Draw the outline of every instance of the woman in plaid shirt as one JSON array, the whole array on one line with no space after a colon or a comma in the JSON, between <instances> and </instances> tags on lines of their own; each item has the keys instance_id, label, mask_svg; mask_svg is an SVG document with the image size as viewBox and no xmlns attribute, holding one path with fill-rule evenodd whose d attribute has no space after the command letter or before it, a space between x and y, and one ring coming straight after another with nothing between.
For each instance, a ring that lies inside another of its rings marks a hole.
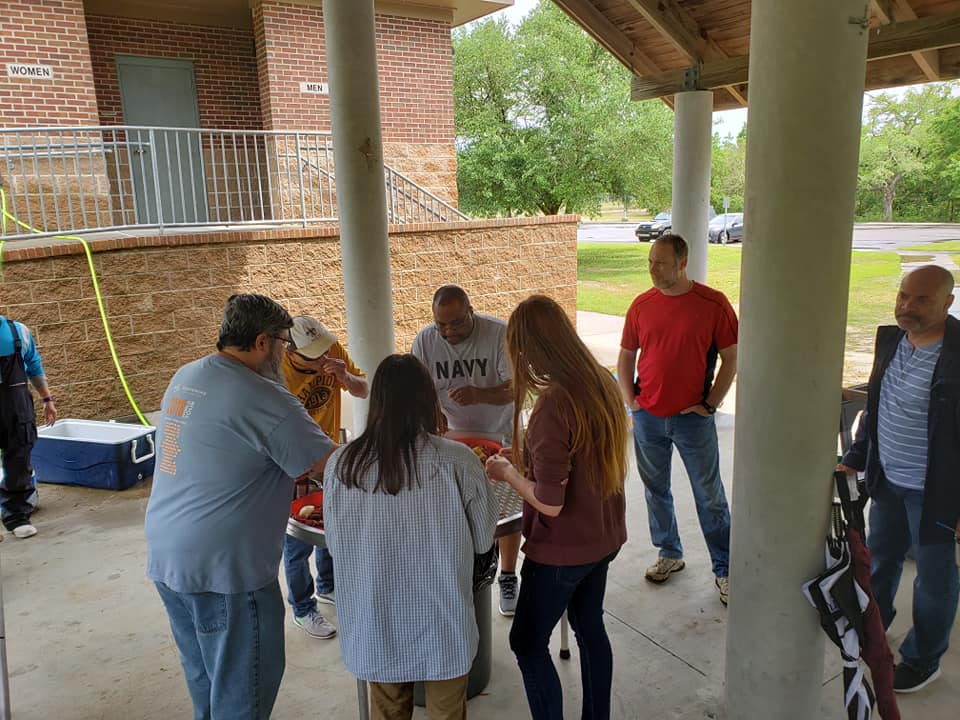
<instances>
[{"instance_id":1,"label":"woman in plaid shirt","mask_svg":"<svg viewBox=\"0 0 960 720\"><path fill-rule=\"evenodd\" d=\"M347 670L370 684L372 718L412 717L414 681L425 682L427 710L432 720L465 718L467 675L477 651L479 635L475 619L472 584L474 555L491 549L498 514L495 498L480 461L468 446L438 436L442 416L433 382L425 367L412 355L391 355L380 364L372 381L367 429L356 440L333 453L324 475L324 517L326 540L334 561L341 651Z\"/></svg>"}]
</instances>

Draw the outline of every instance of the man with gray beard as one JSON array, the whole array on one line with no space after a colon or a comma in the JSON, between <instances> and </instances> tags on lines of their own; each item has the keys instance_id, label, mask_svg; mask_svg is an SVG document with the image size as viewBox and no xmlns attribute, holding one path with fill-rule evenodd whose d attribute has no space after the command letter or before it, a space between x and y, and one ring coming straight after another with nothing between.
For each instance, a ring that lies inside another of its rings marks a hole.
<instances>
[{"instance_id":1,"label":"man with gray beard","mask_svg":"<svg viewBox=\"0 0 960 720\"><path fill-rule=\"evenodd\" d=\"M321 475L326 459L335 446L283 384L279 367L294 323L285 309L268 297L241 293L227 299L216 352L179 368L165 392L157 435L158 459L146 514L147 574L155 583L168 614L197 720L223 717L238 720L269 719L284 670L284 604L277 577L295 478Z\"/></svg>"}]
</instances>

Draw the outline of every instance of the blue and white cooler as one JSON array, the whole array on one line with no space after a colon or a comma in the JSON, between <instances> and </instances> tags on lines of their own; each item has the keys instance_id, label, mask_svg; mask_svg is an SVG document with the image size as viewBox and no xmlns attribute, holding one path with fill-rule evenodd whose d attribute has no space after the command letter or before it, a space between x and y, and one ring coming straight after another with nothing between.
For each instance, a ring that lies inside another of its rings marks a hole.
<instances>
[{"instance_id":1,"label":"blue and white cooler","mask_svg":"<svg viewBox=\"0 0 960 720\"><path fill-rule=\"evenodd\" d=\"M153 474L155 461L155 427L135 424L73 419L61 419L54 425L39 428L37 441L32 454L32 463L38 480L42 482L116 490L126 489Z\"/></svg>"}]
</instances>

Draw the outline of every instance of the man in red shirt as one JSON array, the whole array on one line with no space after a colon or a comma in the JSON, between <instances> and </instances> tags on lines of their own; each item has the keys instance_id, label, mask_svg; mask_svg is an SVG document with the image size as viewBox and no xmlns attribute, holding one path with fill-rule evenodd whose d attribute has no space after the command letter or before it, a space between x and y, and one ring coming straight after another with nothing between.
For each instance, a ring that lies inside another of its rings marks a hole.
<instances>
[{"instance_id":1,"label":"man in red shirt","mask_svg":"<svg viewBox=\"0 0 960 720\"><path fill-rule=\"evenodd\" d=\"M686 242L679 235L663 235L650 247L649 270L654 287L635 298L626 316L618 362L618 378L624 400L632 412L637 463L645 491L652 542L659 550L659 559L645 571L646 579L660 584L685 567L670 482L672 449L676 446L690 479L701 527L711 557L716 586L722 602L727 604L728 590L730 514L719 470L719 450L714 414L732 384L736 371L738 320L727 298L720 292L687 278L688 251ZM718 355L722 365L714 378Z\"/></svg>"}]
</instances>

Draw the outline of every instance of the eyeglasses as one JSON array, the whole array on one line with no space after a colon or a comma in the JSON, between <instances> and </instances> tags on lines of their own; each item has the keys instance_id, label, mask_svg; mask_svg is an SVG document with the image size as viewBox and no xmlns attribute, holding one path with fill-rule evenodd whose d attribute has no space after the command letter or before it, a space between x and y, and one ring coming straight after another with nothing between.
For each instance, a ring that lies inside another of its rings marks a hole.
<instances>
[{"instance_id":1,"label":"eyeglasses","mask_svg":"<svg viewBox=\"0 0 960 720\"><path fill-rule=\"evenodd\" d=\"M269 336L283 342L288 349L294 344L292 339L290 337L286 337L274 335Z\"/></svg>"},{"instance_id":2,"label":"eyeglasses","mask_svg":"<svg viewBox=\"0 0 960 720\"><path fill-rule=\"evenodd\" d=\"M471 316L471 311L467 311L462 317L445 324L438 322L434 323L438 330L459 330L466 326L467 323Z\"/></svg>"}]
</instances>

